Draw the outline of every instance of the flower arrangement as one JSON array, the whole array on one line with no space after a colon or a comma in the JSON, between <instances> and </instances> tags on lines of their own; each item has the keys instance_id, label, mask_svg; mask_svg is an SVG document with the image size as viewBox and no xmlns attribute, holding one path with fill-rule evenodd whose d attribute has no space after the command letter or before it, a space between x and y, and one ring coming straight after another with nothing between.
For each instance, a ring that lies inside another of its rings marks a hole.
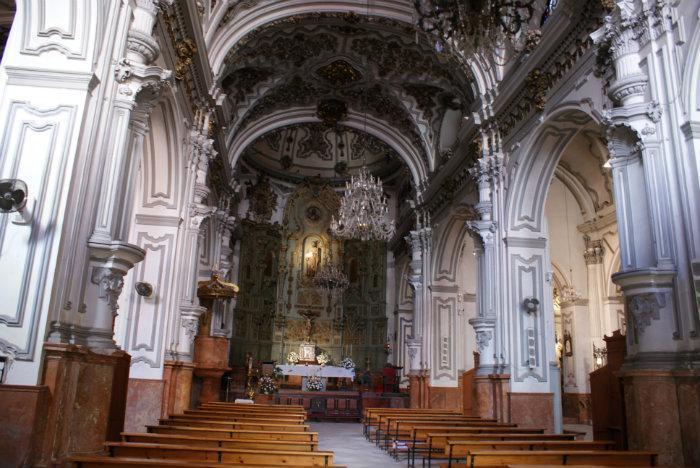
<instances>
[{"instance_id":1,"label":"flower arrangement","mask_svg":"<svg viewBox=\"0 0 700 468\"><path fill-rule=\"evenodd\" d=\"M282 369L278 366L275 366L271 374L274 379L278 379L282 377L283 377L283 373Z\"/></svg>"},{"instance_id":2,"label":"flower arrangement","mask_svg":"<svg viewBox=\"0 0 700 468\"><path fill-rule=\"evenodd\" d=\"M270 375L264 375L259 378L258 384L260 393L266 395L270 395L274 393L277 389L275 381Z\"/></svg>"},{"instance_id":3,"label":"flower arrangement","mask_svg":"<svg viewBox=\"0 0 700 468\"><path fill-rule=\"evenodd\" d=\"M300 358L297 352L291 351L287 356L287 361L291 364L295 364L299 362Z\"/></svg>"},{"instance_id":4,"label":"flower arrangement","mask_svg":"<svg viewBox=\"0 0 700 468\"><path fill-rule=\"evenodd\" d=\"M306 390L309 391L322 391L323 389L323 381L321 377L317 376L309 376L306 383Z\"/></svg>"},{"instance_id":5,"label":"flower arrangement","mask_svg":"<svg viewBox=\"0 0 700 468\"><path fill-rule=\"evenodd\" d=\"M323 366L329 363L330 359L329 355L324 352L323 352L316 356L316 360L319 365Z\"/></svg>"},{"instance_id":6,"label":"flower arrangement","mask_svg":"<svg viewBox=\"0 0 700 468\"><path fill-rule=\"evenodd\" d=\"M339 366L344 368L347 369L353 369L355 368L355 364L351 357L347 357L343 358L339 364Z\"/></svg>"}]
</instances>

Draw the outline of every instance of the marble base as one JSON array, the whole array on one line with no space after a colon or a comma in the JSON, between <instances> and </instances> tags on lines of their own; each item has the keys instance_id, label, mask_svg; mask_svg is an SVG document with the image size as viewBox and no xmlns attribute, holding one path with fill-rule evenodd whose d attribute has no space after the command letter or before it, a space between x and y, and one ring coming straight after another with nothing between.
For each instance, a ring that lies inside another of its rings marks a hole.
<instances>
[{"instance_id":1,"label":"marble base","mask_svg":"<svg viewBox=\"0 0 700 468\"><path fill-rule=\"evenodd\" d=\"M162 401L163 407L161 413L165 415L179 414L183 413L185 409L190 409L194 364L180 361L165 361L164 365L163 384L163 394Z\"/></svg>"},{"instance_id":2,"label":"marble base","mask_svg":"<svg viewBox=\"0 0 700 468\"><path fill-rule=\"evenodd\" d=\"M628 448L632 450L648 450L658 453L658 465L700 466L700 399L700 371L669 371L637 370L622 372L627 425Z\"/></svg>"},{"instance_id":3,"label":"marble base","mask_svg":"<svg viewBox=\"0 0 700 468\"><path fill-rule=\"evenodd\" d=\"M544 428L546 433L550 433L554 432L554 424L553 403L554 395L551 393L518 393L508 392L508 402L510 417L510 421L524 427Z\"/></svg>"},{"instance_id":4,"label":"marble base","mask_svg":"<svg viewBox=\"0 0 700 468\"><path fill-rule=\"evenodd\" d=\"M201 379L201 388L198 400L198 404L206 403L216 401L220 401L221 385L221 379L223 374L231 370L228 366L229 341L226 337L196 336L194 344L194 375Z\"/></svg>"},{"instance_id":5,"label":"marble base","mask_svg":"<svg viewBox=\"0 0 700 468\"><path fill-rule=\"evenodd\" d=\"M45 429L41 446L34 447L38 453L38 465L46 466L73 454L97 454L103 452L105 440L119 440L119 433L123 431L130 356L121 350L113 350L106 354L95 353L83 346L49 343L44 345L44 354L41 384L47 386L49 397L45 412Z\"/></svg>"},{"instance_id":6,"label":"marble base","mask_svg":"<svg viewBox=\"0 0 700 468\"><path fill-rule=\"evenodd\" d=\"M461 387L435 387L431 386L429 389L429 408L431 409L462 410L462 391Z\"/></svg>"},{"instance_id":7,"label":"marble base","mask_svg":"<svg viewBox=\"0 0 700 468\"><path fill-rule=\"evenodd\" d=\"M146 432L146 425L154 425L158 423L158 419L165 416L162 412L163 406L164 380L136 379L129 379L128 387L124 430L128 432Z\"/></svg>"},{"instance_id":8,"label":"marble base","mask_svg":"<svg viewBox=\"0 0 700 468\"><path fill-rule=\"evenodd\" d=\"M591 411L591 395L587 393L565 393L562 395L563 417L565 424L583 424L590 425L592 420Z\"/></svg>"},{"instance_id":9,"label":"marble base","mask_svg":"<svg viewBox=\"0 0 700 468\"><path fill-rule=\"evenodd\" d=\"M33 448L41 445L41 439L44 432L45 412L47 408L48 394L48 388L44 386L34 386L0 385L0 452L3 466L20 467L28 467L34 465L37 453Z\"/></svg>"},{"instance_id":10,"label":"marble base","mask_svg":"<svg viewBox=\"0 0 700 468\"><path fill-rule=\"evenodd\" d=\"M494 374L492 375L475 375L473 378L473 396L474 400L472 410L474 415L484 418L493 418L500 422L510 422L508 399L508 394L510 387L510 375L506 374Z\"/></svg>"}]
</instances>

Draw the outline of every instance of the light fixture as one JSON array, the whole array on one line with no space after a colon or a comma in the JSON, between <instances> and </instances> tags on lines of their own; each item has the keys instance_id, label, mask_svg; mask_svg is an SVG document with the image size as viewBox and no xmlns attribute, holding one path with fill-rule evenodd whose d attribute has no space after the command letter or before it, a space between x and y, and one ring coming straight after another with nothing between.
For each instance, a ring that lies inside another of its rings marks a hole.
<instances>
[{"instance_id":1,"label":"light fixture","mask_svg":"<svg viewBox=\"0 0 700 468\"><path fill-rule=\"evenodd\" d=\"M340 205L337 218L333 215L330 226L331 232L338 237L348 239L358 239L362 241L376 240L385 241L389 240L395 233L395 223L387 220L388 211L387 202L383 189L381 180L371 175L366 165L367 145L363 144L363 164L356 176L352 174L350 182L346 182L346 187ZM363 94L364 122L364 134L367 134L367 98L366 90ZM366 13L369 17L369 0L368 0Z\"/></svg>"},{"instance_id":2,"label":"light fixture","mask_svg":"<svg viewBox=\"0 0 700 468\"><path fill-rule=\"evenodd\" d=\"M329 293L339 293L344 291L349 285L349 281L347 277L337 265L329 260L316 274L313 279L314 287Z\"/></svg>"},{"instance_id":3,"label":"light fixture","mask_svg":"<svg viewBox=\"0 0 700 468\"><path fill-rule=\"evenodd\" d=\"M331 231L340 238L357 239L364 241L375 240L387 241L392 237L395 231L395 223L387 221L388 210L386 198L383 191L381 180L371 175L366 165L362 165L357 176L351 176L351 181L346 183L346 188L340 206L337 219L333 215L331 223Z\"/></svg>"},{"instance_id":4,"label":"light fixture","mask_svg":"<svg viewBox=\"0 0 700 468\"><path fill-rule=\"evenodd\" d=\"M539 30L529 30L529 24L535 10L535 0L414 0L414 7L418 15L418 28L437 37L435 46L437 51L441 52L446 42L452 42L465 52L472 51L480 47L493 47L498 48L507 41L511 43L517 51L534 47L539 39Z\"/></svg>"}]
</instances>

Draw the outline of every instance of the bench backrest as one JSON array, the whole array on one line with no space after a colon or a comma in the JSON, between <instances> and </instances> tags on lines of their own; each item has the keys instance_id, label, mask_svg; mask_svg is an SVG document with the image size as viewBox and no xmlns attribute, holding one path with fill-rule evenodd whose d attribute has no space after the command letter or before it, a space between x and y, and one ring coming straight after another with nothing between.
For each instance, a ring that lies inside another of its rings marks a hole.
<instances>
[{"instance_id":1,"label":"bench backrest","mask_svg":"<svg viewBox=\"0 0 700 468\"><path fill-rule=\"evenodd\" d=\"M499 466L532 464L545 465L594 465L617 466L654 466L656 462L656 455L649 452L615 451L606 450L598 452L590 451L471 451L467 457L467 466Z\"/></svg>"},{"instance_id":2,"label":"bench backrest","mask_svg":"<svg viewBox=\"0 0 700 468\"><path fill-rule=\"evenodd\" d=\"M230 438L228 439L245 438L252 438L264 440L277 440L318 441L318 433L306 431L283 431L261 430L239 429L220 429L205 427L192 427L180 426L161 425L157 426L147 426L148 433L165 434L170 434L193 435L205 437Z\"/></svg>"}]
</instances>

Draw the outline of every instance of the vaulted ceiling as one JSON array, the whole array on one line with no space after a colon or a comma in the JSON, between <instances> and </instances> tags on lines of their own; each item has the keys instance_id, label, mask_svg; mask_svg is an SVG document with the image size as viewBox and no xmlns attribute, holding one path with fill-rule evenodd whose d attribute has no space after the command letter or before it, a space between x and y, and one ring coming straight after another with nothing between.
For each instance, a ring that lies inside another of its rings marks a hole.
<instances>
[{"instance_id":1,"label":"vaulted ceiling","mask_svg":"<svg viewBox=\"0 0 700 468\"><path fill-rule=\"evenodd\" d=\"M248 34L229 51L219 80L227 96L226 107L230 117L229 134L239 133L274 114L300 108L316 108L316 116L330 128L342 124L349 114L364 116L380 121L401 133L422 157L426 167L434 167L434 158L440 148L449 147L453 142L440 141L446 134L454 139L455 129L445 132L445 127L460 126L462 113L468 110L474 98L472 80L450 56L438 53L426 37L417 35L415 28L386 18L364 17L351 13L320 13L288 18L267 24ZM325 158L307 159L301 154L293 158L289 172L304 173L316 172L328 176L338 176L332 165ZM319 132L315 122L295 125L294 132L310 135ZM260 152L260 141L268 141L271 135L258 139L245 154L250 161L256 151ZM362 138L362 130L355 128L352 138ZM353 165L350 161L347 168L352 171Z\"/></svg>"}]
</instances>

